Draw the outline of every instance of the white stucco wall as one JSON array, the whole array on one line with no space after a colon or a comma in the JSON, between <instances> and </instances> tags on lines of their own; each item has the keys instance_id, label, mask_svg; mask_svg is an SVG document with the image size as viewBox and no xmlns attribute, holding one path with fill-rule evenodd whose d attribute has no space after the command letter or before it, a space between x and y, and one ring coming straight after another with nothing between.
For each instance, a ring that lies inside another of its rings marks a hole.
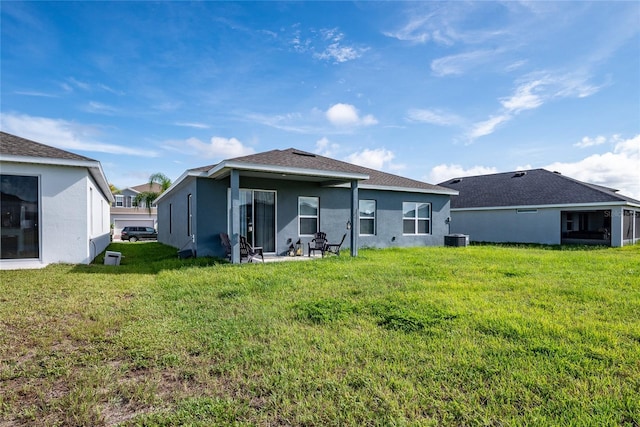
<instances>
[{"instance_id":1,"label":"white stucco wall","mask_svg":"<svg viewBox=\"0 0 640 427\"><path fill-rule=\"evenodd\" d=\"M87 168L49 165L3 162L1 168L3 174L38 176L40 188L39 221L40 259L10 260L0 260L0 265L3 269L34 268L43 267L51 263L88 263L109 244L109 202L92 179Z\"/></svg>"}]
</instances>

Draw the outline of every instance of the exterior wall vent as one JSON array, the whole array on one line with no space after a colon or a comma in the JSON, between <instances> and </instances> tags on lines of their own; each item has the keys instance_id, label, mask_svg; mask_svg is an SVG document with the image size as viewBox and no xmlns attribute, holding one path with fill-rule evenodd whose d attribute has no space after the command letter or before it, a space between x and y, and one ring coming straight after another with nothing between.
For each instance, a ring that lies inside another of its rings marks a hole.
<instances>
[{"instance_id":1,"label":"exterior wall vent","mask_svg":"<svg viewBox=\"0 0 640 427\"><path fill-rule=\"evenodd\" d=\"M293 151L292 154L299 155L299 156L312 157L316 157L316 155L311 153L302 152L298 151Z\"/></svg>"}]
</instances>

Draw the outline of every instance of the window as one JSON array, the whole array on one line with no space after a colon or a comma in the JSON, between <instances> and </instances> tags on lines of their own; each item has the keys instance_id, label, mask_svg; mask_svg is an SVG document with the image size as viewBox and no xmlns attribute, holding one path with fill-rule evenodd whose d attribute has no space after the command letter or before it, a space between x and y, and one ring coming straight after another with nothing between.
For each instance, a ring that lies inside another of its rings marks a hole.
<instances>
[{"instance_id":1,"label":"window","mask_svg":"<svg viewBox=\"0 0 640 427\"><path fill-rule=\"evenodd\" d=\"M430 234L430 224L431 206L429 203L409 202L403 202L403 234L416 234L414 235Z\"/></svg>"},{"instance_id":2,"label":"window","mask_svg":"<svg viewBox=\"0 0 640 427\"><path fill-rule=\"evenodd\" d=\"M39 178L35 176L23 176L0 174L0 191L2 195L2 206L0 228L1 234L0 259L14 259L39 258L39 202L40 198L39 191Z\"/></svg>"},{"instance_id":3,"label":"window","mask_svg":"<svg viewBox=\"0 0 640 427\"><path fill-rule=\"evenodd\" d=\"M376 235L376 200L359 200L359 211L360 231L360 235Z\"/></svg>"},{"instance_id":4,"label":"window","mask_svg":"<svg viewBox=\"0 0 640 427\"><path fill-rule=\"evenodd\" d=\"M123 207L124 205L124 196L122 195L115 195L115 207Z\"/></svg>"},{"instance_id":5,"label":"window","mask_svg":"<svg viewBox=\"0 0 640 427\"><path fill-rule=\"evenodd\" d=\"M169 234L172 234L172 203L169 203Z\"/></svg>"},{"instance_id":6,"label":"window","mask_svg":"<svg viewBox=\"0 0 640 427\"><path fill-rule=\"evenodd\" d=\"M192 194L188 194L187 199L187 234L188 236L192 236Z\"/></svg>"},{"instance_id":7,"label":"window","mask_svg":"<svg viewBox=\"0 0 640 427\"><path fill-rule=\"evenodd\" d=\"M319 230L319 197L308 197L302 196L298 198L299 212L299 235L312 235Z\"/></svg>"}]
</instances>

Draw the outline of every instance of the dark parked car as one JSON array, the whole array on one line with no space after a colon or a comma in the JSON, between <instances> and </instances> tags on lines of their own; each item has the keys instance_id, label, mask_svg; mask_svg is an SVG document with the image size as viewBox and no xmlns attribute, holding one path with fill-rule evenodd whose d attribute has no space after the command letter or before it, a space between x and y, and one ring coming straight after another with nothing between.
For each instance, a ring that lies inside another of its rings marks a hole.
<instances>
[{"instance_id":1,"label":"dark parked car","mask_svg":"<svg viewBox=\"0 0 640 427\"><path fill-rule=\"evenodd\" d=\"M143 240L147 239L156 240L157 238L157 232L154 228L148 227L136 227L128 226L124 227L121 233L121 240L128 240L132 242L135 242L139 240Z\"/></svg>"}]
</instances>

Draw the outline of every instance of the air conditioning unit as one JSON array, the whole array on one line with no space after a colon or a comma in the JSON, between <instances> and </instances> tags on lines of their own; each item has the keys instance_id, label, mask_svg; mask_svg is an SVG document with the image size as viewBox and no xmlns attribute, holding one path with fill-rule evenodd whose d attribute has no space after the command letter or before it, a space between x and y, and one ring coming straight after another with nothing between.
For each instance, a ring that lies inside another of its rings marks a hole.
<instances>
[{"instance_id":1,"label":"air conditioning unit","mask_svg":"<svg viewBox=\"0 0 640 427\"><path fill-rule=\"evenodd\" d=\"M454 247L465 247L469 245L469 236L462 234L452 234L444 236L444 240L445 246Z\"/></svg>"}]
</instances>

